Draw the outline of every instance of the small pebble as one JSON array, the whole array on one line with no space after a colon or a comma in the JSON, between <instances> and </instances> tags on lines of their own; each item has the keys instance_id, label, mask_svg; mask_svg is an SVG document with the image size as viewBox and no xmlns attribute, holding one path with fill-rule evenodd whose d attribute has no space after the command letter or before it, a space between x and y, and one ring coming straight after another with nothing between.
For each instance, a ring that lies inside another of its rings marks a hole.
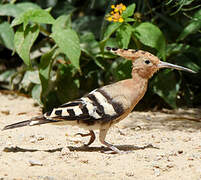
<instances>
[{"instance_id":1,"label":"small pebble","mask_svg":"<svg viewBox=\"0 0 201 180\"><path fill-rule=\"evenodd\" d=\"M45 136L38 136L37 139L39 141L46 139L43 137Z\"/></svg>"},{"instance_id":2,"label":"small pebble","mask_svg":"<svg viewBox=\"0 0 201 180\"><path fill-rule=\"evenodd\" d=\"M36 143L36 141L40 141L45 139L45 137L40 135L35 135L37 136L34 135L29 136L31 137L30 142L32 143Z\"/></svg>"},{"instance_id":3,"label":"small pebble","mask_svg":"<svg viewBox=\"0 0 201 180\"><path fill-rule=\"evenodd\" d=\"M186 137L182 139L184 142L188 142L192 140L191 137Z\"/></svg>"},{"instance_id":4,"label":"small pebble","mask_svg":"<svg viewBox=\"0 0 201 180\"><path fill-rule=\"evenodd\" d=\"M170 151L169 154L169 156L177 156L178 154L174 151Z\"/></svg>"},{"instance_id":5,"label":"small pebble","mask_svg":"<svg viewBox=\"0 0 201 180\"><path fill-rule=\"evenodd\" d=\"M126 176L131 177L135 176L134 175L134 172L126 172Z\"/></svg>"},{"instance_id":6,"label":"small pebble","mask_svg":"<svg viewBox=\"0 0 201 180\"><path fill-rule=\"evenodd\" d=\"M189 164L189 165L187 166L191 168L195 166L191 164Z\"/></svg>"},{"instance_id":7,"label":"small pebble","mask_svg":"<svg viewBox=\"0 0 201 180\"><path fill-rule=\"evenodd\" d=\"M62 147L61 154L63 156L67 155L71 153L69 148L68 147L64 147L63 149Z\"/></svg>"},{"instance_id":8,"label":"small pebble","mask_svg":"<svg viewBox=\"0 0 201 180\"><path fill-rule=\"evenodd\" d=\"M37 141L36 138L31 138L30 141L31 143L35 143Z\"/></svg>"},{"instance_id":9,"label":"small pebble","mask_svg":"<svg viewBox=\"0 0 201 180\"><path fill-rule=\"evenodd\" d=\"M154 160L157 161L162 159L163 158L159 155L157 155Z\"/></svg>"},{"instance_id":10,"label":"small pebble","mask_svg":"<svg viewBox=\"0 0 201 180\"><path fill-rule=\"evenodd\" d=\"M183 152L183 150L178 150L178 154L182 154Z\"/></svg>"},{"instance_id":11,"label":"small pebble","mask_svg":"<svg viewBox=\"0 0 201 180\"><path fill-rule=\"evenodd\" d=\"M36 160L29 160L30 167L31 166L43 166L43 165L40 161Z\"/></svg>"},{"instance_id":12,"label":"small pebble","mask_svg":"<svg viewBox=\"0 0 201 180\"><path fill-rule=\"evenodd\" d=\"M118 128L118 132L121 133L119 134L125 136L126 134L120 130Z\"/></svg>"},{"instance_id":13,"label":"small pebble","mask_svg":"<svg viewBox=\"0 0 201 180\"><path fill-rule=\"evenodd\" d=\"M139 126L138 125L135 129L135 131L137 131L141 130L141 127Z\"/></svg>"},{"instance_id":14,"label":"small pebble","mask_svg":"<svg viewBox=\"0 0 201 180\"><path fill-rule=\"evenodd\" d=\"M11 114L10 113L10 111L8 110L2 110L1 113L7 115Z\"/></svg>"},{"instance_id":15,"label":"small pebble","mask_svg":"<svg viewBox=\"0 0 201 180\"><path fill-rule=\"evenodd\" d=\"M154 169L154 172L155 176L160 176L160 170L158 169Z\"/></svg>"},{"instance_id":16,"label":"small pebble","mask_svg":"<svg viewBox=\"0 0 201 180\"><path fill-rule=\"evenodd\" d=\"M168 138L166 137L162 137L161 140L163 142L168 142Z\"/></svg>"},{"instance_id":17,"label":"small pebble","mask_svg":"<svg viewBox=\"0 0 201 180\"><path fill-rule=\"evenodd\" d=\"M194 158L192 157L188 157L188 160L192 160L193 162Z\"/></svg>"},{"instance_id":18,"label":"small pebble","mask_svg":"<svg viewBox=\"0 0 201 180\"><path fill-rule=\"evenodd\" d=\"M167 163L167 168L173 168L174 166L174 164L172 163L168 164Z\"/></svg>"},{"instance_id":19,"label":"small pebble","mask_svg":"<svg viewBox=\"0 0 201 180\"><path fill-rule=\"evenodd\" d=\"M150 156L148 155L144 155L144 157L145 161L150 162Z\"/></svg>"},{"instance_id":20,"label":"small pebble","mask_svg":"<svg viewBox=\"0 0 201 180\"><path fill-rule=\"evenodd\" d=\"M88 164L89 162L89 160L85 159L79 161L84 164Z\"/></svg>"},{"instance_id":21,"label":"small pebble","mask_svg":"<svg viewBox=\"0 0 201 180\"><path fill-rule=\"evenodd\" d=\"M154 168L160 168L160 167L159 163L155 162L153 162L152 165Z\"/></svg>"}]
</instances>

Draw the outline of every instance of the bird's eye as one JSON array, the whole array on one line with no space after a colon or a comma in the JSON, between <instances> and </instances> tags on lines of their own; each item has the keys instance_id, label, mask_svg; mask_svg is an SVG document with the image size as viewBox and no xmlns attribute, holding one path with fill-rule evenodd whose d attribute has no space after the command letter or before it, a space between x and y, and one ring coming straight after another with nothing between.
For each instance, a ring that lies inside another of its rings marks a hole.
<instances>
[{"instance_id":1,"label":"bird's eye","mask_svg":"<svg viewBox=\"0 0 201 180\"><path fill-rule=\"evenodd\" d=\"M145 62L144 60L145 64L150 64L150 60L145 60Z\"/></svg>"}]
</instances>

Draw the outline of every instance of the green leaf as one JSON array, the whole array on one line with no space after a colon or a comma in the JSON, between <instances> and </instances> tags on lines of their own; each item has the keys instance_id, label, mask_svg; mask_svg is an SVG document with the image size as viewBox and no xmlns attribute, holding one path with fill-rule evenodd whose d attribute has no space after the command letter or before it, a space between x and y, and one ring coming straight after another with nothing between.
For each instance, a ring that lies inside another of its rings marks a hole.
<instances>
[{"instance_id":1,"label":"green leaf","mask_svg":"<svg viewBox=\"0 0 201 180\"><path fill-rule=\"evenodd\" d=\"M13 50L14 46L14 33L12 28L11 28L9 23L7 22L3 22L5 23L0 24L0 43L7 47L9 49Z\"/></svg>"},{"instance_id":2,"label":"green leaf","mask_svg":"<svg viewBox=\"0 0 201 180\"><path fill-rule=\"evenodd\" d=\"M24 2L24 3L11 4L7 4L1 5L0 3L0 16L11 16L16 17L20 15L22 13L31 9L37 9L41 8L37 5L33 3L28 2Z\"/></svg>"},{"instance_id":3,"label":"green leaf","mask_svg":"<svg viewBox=\"0 0 201 180\"><path fill-rule=\"evenodd\" d=\"M20 10L22 9L13 4L6 4L4 5L0 5L0 16L11 16L15 17L19 15L22 11Z\"/></svg>"},{"instance_id":4,"label":"green leaf","mask_svg":"<svg viewBox=\"0 0 201 180\"><path fill-rule=\"evenodd\" d=\"M9 83L10 82L12 77L16 72L16 71L17 70L13 69L8 70L8 68L5 72L1 72L0 75L0 81L3 82L8 82Z\"/></svg>"},{"instance_id":5,"label":"green leaf","mask_svg":"<svg viewBox=\"0 0 201 180\"><path fill-rule=\"evenodd\" d=\"M77 68L79 68L79 60L81 52L79 38L77 34L74 30L70 29L59 29L58 27L57 31L52 33L51 36L54 40L60 49L62 53L64 53L69 59L73 65Z\"/></svg>"},{"instance_id":6,"label":"green leaf","mask_svg":"<svg viewBox=\"0 0 201 180\"><path fill-rule=\"evenodd\" d=\"M22 80L19 85L19 89L22 89L26 91L27 92L32 88L33 84L40 84L40 80L39 77L38 72L37 70L31 71L33 70L27 70L24 75Z\"/></svg>"},{"instance_id":7,"label":"green leaf","mask_svg":"<svg viewBox=\"0 0 201 180\"><path fill-rule=\"evenodd\" d=\"M148 22L144 22L146 23L142 23L135 28L134 31L134 36L142 43L147 46L154 48L159 51L159 52L163 59L165 59L165 51L166 45L165 38L163 34L160 29L156 26Z\"/></svg>"},{"instance_id":8,"label":"green leaf","mask_svg":"<svg viewBox=\"0 0 201 180\"><path fill-rule=\"evenodd\" d=\"M133 29L133 27L131 25L127 24L121 26L120 27L117 31L117 39L120 47L123 48L127 48L129 44L131 36Z\"/></svg>"},{"instance_id":9,"label":"green leaf","mask_svg":"<svg viewBox=\"0 0 201 180\"><path fill-rule=\"evenodd\" d=\"M153 83L153 91L161 97L162 97L164 101L168 103L172 108L176 108L176 97L180 87L180 82L177 81L176 78L175 74L170 70L164 70L166 71L159 72L157 76L155 78L152 83ZM170 82L172 83L167 83Z\"/></svg>"},{"instance_id":10,"label":"green leaf","mask_svg":"<svg viewBox=\"0 0 201 180\"><path fill-rule=\"evenodd\" d=\"M53 56L55 55L55 51L53 48L52 50L48 52L41 56L39 67L39 75L41 83L42 89L41 94L41 98L43 102L45 97L48 93L51 90L49 86L50 84L50 75L52 64L54 60Z\"/></svg>"},{"instance_id":11,"label":"green leaf","mask_svg":"<svg viewBox=\"0 0 201 180\"><path fill-rule=\"evenodd\" d=\"M24 2L22 3L16 3L15 5L23 11L21 12L23 12L33 9L41 9L40 6L35 3L28 2Z\"/></svg>"},{"instance_id":12,"label":"green leaf","mask_svg":"<svg viewBox=\"0 0 201 180\"><path fill-rule=\"evenodd\" d=\"M104 34L103 39L100 43L100 44L104 44L110 37L122 24L123 23L121 23L115 22L117 23L113 23L108 26Z\"/></svg>"},{"instance_id":13,"label":"green leaf","mask_svg":"<svg viewBox=\"0 0 201 180\"><path fill-rule=\"evenodd\" d=\"M36 84L40 84L40 79L39 78L38 71L36 70L27 70L24 75L23 80L22 79L21 84L25 85L23 86L26 87L31 83Z\"/></svg>"},{"instance_id":14,"label":"green leaf","mask_svg":"<svg viewBox=\"0 0 201 180\"><path fill-rule=\"evenodd\" d=\"M14 39L15 48L17 52L22 59L26 65L30 66L31 65L30 58L30 50L34 42L38 36L39 32L39 27L36 25L28 25L25 30L24 32L22 24L17 30L15 34Z\"/></svg>"},{"instance_id":15,"label":"green leaf","mask_svg":"<svg viewBox=\"0 0 201 180\"><path fill-rule=\"evenodd\" d=\"M132 16L134 13L135 7L136 9L136 4L134 3L130 5L125 9L127 10L123 11L122 16L124 18L126 18Z\"/></svg>"},{"instance_id":16,"label":"green leaf","mask_svg":"<svg viewBox=\"0 0 201 180\"><path fill-rule=\"evenodd\" d=\"M42 77L47 81L49 79L51 67L52 61L53 61L52 57L54 53L54 51L51 51L46 53L42 56L41 57L40 63L39 65L39 69L40 77Z\"/></svg>"},{"instance_id":17,"label":"green leaf","mask_svg":"<svg viewBox=\"0 0 201 180\"><path fill-rule=\"evenodd\" d=\"M136 20L132 18L127 18L126 17L125 22L135 22Z\"/></svg>"},{"instance_id":18,"label":"green leaf","mask_svg":"<svg viewBox=\"0 0 201 180\"><path fill-rule=\"evenodd\" d=\"M55 21L52 27L52 32L56 32L60 29L66 29L71 27L71 15L61 15L63 16L59 16Z\"/></svg>"},{"instance_id":19,"label":"green leaf","mask_svg":"<svg viewBox=\"0 0 201 180\"><path fill-rule=\"evenodd\" d=\"M22 23L24 23L24 30L26 26L29 22L42 23L48 24L52 24L56 21L55 20L49 13L49 12L42 9L33 9L29 10L25 12L19 16L14 19L11 24L12 27L18 25Z\"/></svg>"},{"instance_id":20,"label":"green leaf","mask_svg":"<svg viewBox=\"0 0 201 180\"><path fill-rule=\"evenodd\" d=\"M190 22L183 30L179 36L177 40L180 41L178 40L182 40L184 39L189 35L198 31L201 27L201 9L199 10L194 14L193 18Z\"/></svg>"},{"instance_id":21,"label":"green leaf","mask_svg":"<svg viewBox=\"0 0 201 180\"><path fill-rule=\"evenodd\" d=\"M33 88L32 87L31 95L33 99L37 101L37 103L41 105L42 103L40 99L41 89L42 89L40 84L35 84Z\"/></svg>"}]
</instances>

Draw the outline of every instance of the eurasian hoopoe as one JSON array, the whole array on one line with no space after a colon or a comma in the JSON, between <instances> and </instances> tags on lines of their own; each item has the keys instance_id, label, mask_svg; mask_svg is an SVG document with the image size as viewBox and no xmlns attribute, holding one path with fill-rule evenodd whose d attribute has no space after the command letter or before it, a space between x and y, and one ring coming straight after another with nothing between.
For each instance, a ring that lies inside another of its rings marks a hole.
<instances>
[{"instance_id":1,"label":"eurasian hoopoe","mask_svg":"<svg viewBox=\"0 0 201 180\"><path fill-rule=\"evenodd\" d=\"M84 128L90 131L86 134L77 133L83 137L86 136L90 136L90 139L87 145L89 145L93 143L95 139L95 135L93 130L98 129L100 130L99 137L100 142L109 148L116 153L120 153L121 151L112 145L106 142L105 138L109 128L123 119L131 112L137 103L141 100L145 93L147 89L148 80L152 77L153 74L161 68L172 68L189 72L194 73L194 71L183 67L160 61L157 57L148 52L140 50L124 49L113 48L107 47L107 50L113 53L132 61L132 79L128 79L117 82L113 84L104 86L98 89L94 90L87 95L81 98L64 104L57 108L54 108L52 111L48 112L41 116L32 118L32 119L5 126L3 130L5 130L25 126L31 126L43 124L48 123L52 123L64 125L75 125Z\"/></svg>"}]
</instances>

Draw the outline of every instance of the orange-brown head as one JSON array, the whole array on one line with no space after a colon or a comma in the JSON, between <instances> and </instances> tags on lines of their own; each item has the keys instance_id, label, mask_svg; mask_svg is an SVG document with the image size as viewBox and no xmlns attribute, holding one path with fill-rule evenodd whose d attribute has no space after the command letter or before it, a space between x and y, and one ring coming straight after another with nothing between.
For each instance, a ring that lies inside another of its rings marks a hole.
<instances>
[{"instance_id":1,"label":"orange-brown head","mask_svg":"<svg viewBox=\"0 0 201 180\"><path fill-rule=\"evenodd\" d=\"M122 57L129 60L132 60L133 68L133 73L138 73L141 77L145 78L149 78L156 72L161 68L169 68L186 71L188 72L195 73L195 72L190 69L180 66L165 62L162 61L161 62L159 58L148 52L140 50L125 49L113 48L107 47L106 49L109 51Z\"/></svg>"}]
</instances>

